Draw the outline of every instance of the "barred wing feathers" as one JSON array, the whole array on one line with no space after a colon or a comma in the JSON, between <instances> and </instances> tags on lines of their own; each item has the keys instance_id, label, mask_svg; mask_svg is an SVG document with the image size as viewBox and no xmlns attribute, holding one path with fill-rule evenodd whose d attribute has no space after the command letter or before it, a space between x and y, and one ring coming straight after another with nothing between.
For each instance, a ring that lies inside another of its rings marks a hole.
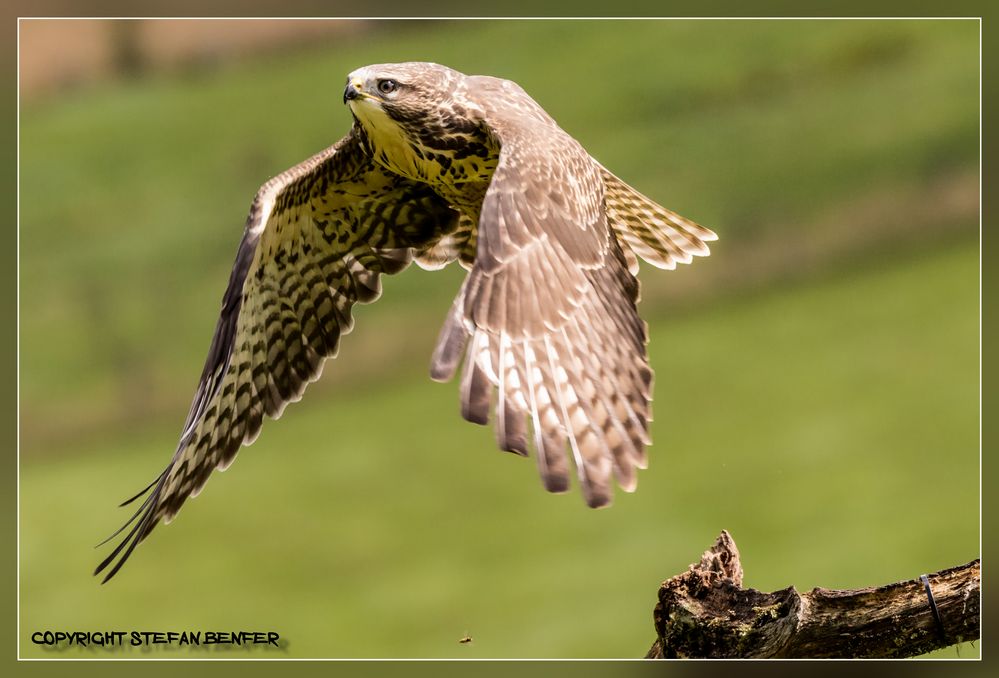
<instances>
[{"instance_id":1,"label":"barred wing feathers","mask_svg":"<svg viewBox=\"0 0 999 678\"><path fill-rule=\"evenodd\" d=\"M457 228L457 213L426 186L405 179L373 164L363 150L359 131L355 128L342 141L265 183L253 201L200 382L174 456L156 480L127 504L149 493L128 522L108 539L129 530L111 554L96 568L95 575L112 565L103 581L115 575L138 544L161 521L170 522L188 497L198 495L214 469L227 469L241 446L251 444L258 434L265 416L278 418L287 404L299 399L308 383L318 378L326 358L337 354L340 336L352 330L352 304L373 302L380 294L380 275L404 269L417 252L433 246L437 238Z\"/></svg>"},{"instance_id":2,"label":"barred wing feathers","mask_svg":"<svg viewBox=\"0 0 999 678\"><path fill-rule=\"evenodd\" d=\"M439 381L452 377L464 357L460 390L463 416L471 422L487 423L494 389L498 446L525 456L533 445L544 486L553 493L568 490L570 453L587 504L596 508L611 503L614 477L627 492L636 486L636 468L646 467L652 376L645 353L646 325L637 315L638 284L608 224L604 208L604 183L598 164L538 108L509 116L510 105L485 120L501 146L500 158L481 209L476 260L446 320L432 361L431 376Z\"/></svg>"},{"instance_id":3,"label":"barred wing feathers","mask_svg":"<svg viewBox=\"0 0 999 678\"><path fill-rule=\"evenodd\" d=\"M621 180L605 168L600 167L606 192L606 208L608 219L616 236L624 246L624 252L632 273L638 273L636 256L661 269L674 270L677 263L690 264L693 256L706 256L710 253L706 242L717 240L717 236L714 232L659 205Z\"/></svg>"}]
</instances>

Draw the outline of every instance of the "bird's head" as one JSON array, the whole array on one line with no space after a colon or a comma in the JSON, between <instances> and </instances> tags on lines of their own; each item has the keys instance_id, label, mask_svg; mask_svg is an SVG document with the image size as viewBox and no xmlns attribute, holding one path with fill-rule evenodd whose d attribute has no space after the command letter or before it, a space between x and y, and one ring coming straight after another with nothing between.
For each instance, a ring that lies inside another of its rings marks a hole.
<instances>
[{"instance_id":1,"label":"bird's head","mask_svg":"<svg viewBox=\"0 0 999 678\"><path fill-rule=\"evenodd\" d=\"M344 102L359 121L367 126L386 117L403 126L410 124L418 125L427 120L438 117L440 111L450 102L455 86L462 74L447 67L432 63L418 62L370 65L356 70L348 75L343 97Z\"/></svg>"}]
</instances>

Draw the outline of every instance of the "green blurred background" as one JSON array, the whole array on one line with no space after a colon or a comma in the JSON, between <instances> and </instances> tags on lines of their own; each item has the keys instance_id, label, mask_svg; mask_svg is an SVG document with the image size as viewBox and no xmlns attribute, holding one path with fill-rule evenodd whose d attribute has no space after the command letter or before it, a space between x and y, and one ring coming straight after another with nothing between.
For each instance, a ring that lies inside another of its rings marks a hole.
<instances>
[{"instance_id":1,"label":"green blurred background","mask_svg":"<svg viewBox=\"0 0 999 678\"><path fill-rule=\"evenodd\" d=\"M23 76L20 127L20 642L22 656L108 656L101 650L46 652L29 641L36 630L275 630L289 643L278 653L255 650L249 656L330 657L640 657L653 641L652 613L659 581L682 571L727 528L742 549L747 585L758 589L874 586L963 563L979 555L979 455L978 22L968 21L455 21L328 23L261 48L215 49L251 23L178 23L168 44L195 43L186 58L157 58L148 24L105 25L113 68L92 78L58 77L30 91ZM356 309L357 327L319 381L169 525L157 529L113 582L102 587L89 573L109 548L92 549L128 515L114 506L150 481L170 457L202 365L250 199L261 182L340 138L351 120L340 100L345 73L369 62L425 60L516 80L601 162L660 203L717 231L711 257L670 273L642 265L643 304L657 380L651 463L633 496L619 492L613 508L593 512L573 493L557 497L543 492L533 462L496 451L492 431L460 420L456 384L433 384L426 376L432 345L464 271L408 271L387 281L381 301ZM22 26L21 76L42 61L40 46L71 42L97 23ZM231 650L155 651L147 656L242 656ZM979 656L970 643L936 656ZM28 41L26 30L43 28L48 38Z\"/></svg>"}]
</instances>

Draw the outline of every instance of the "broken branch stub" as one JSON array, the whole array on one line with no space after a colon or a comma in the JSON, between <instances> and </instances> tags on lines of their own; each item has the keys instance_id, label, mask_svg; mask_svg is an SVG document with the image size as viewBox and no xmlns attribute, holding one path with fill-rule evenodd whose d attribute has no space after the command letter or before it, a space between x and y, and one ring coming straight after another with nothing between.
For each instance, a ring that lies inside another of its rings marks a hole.
<instances>
[{"instance_id":1,"label":"broken branch stub","mask_svg":"<svg viewBox=\"0 0 999 678\"><path fill-rule=\"evenodd\" d=\"M710 549L686 572L662 582L654 615L657 638L646 657L651 658L830 658L884 658L913 656L980 637L980 559L927 576L882 586L850 590L815 589L801 594L793 586L770 593L742 588L743 574L739 553L732 537L724 530Z\"/></svg>"}]
</instances>

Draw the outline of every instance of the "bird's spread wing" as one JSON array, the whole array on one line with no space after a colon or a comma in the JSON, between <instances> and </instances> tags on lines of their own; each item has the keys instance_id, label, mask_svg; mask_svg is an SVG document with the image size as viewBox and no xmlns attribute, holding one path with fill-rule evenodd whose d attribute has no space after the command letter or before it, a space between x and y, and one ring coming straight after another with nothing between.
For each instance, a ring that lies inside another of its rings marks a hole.
<instances>
[{"instance_id":1,"label":"bird's spread wing","mask_svg":"<svg viewBox=\"0 0 999 678\"><path fill-rule=\"evenodd\" d=\"M373 301L380 295L380 274L398 272L410 262L414 254L433 247L439 237L455 230L459 215L425 185L409 181L374 165L363 150L357 127L340 142L266 183L254 199L199 385L175 453L166 469L131 502L150 492L131 519L112 538L132 526L111 554L98 566L95 575L114 563L104 581L115 574L138 544L161 519L168 523L189 496L196 496L214 469L225 470L241 446L254 441L265 415L277 419L287 403L300 398L307 383L318 378L325 358L336 355L339 337L352 329L351 305Z\"/></svg>"},{"instance_id":2,"label":"bird's spread wing","mask_svg":"<svg viewBox=\"0 0 999 678\"><path fill-rule=\"evenodd\" d=\"M532 438L544 486L553 493L567 490L569 481L568 447L587 503L595 507L611 503L614 476L625 490L635 489L637 467L646 467L652 374L646 359L646 325L637 315L638 285L608 224L604 208L604 184L600 168L577 143L535 107L518 116L515 107L507 107L484 121L502 150L480 213L476 260L446 320L432 362L432 378L450 379L464 355L461 385L462 415L471 422L486 423L494 389L498 445L503 449L526 455Z\"/></svg>"},{"instance_id":3,"label":"bird's spread wing","mask_svg":"<svg viewBox=\"0 0 999 678\"><path fill-rule=\"evenodd\" d=\"M609 222L616 236L624 246L624 251L632 273L637 273L638 263L635 254L658 268L673 270L677 263L690 264L693 256L705 256L710 253L706 242L717 240L717 236L714 232L659 205L639 192L601 166L606 195L606 209Z\"/></svg>"}]
</instances>

